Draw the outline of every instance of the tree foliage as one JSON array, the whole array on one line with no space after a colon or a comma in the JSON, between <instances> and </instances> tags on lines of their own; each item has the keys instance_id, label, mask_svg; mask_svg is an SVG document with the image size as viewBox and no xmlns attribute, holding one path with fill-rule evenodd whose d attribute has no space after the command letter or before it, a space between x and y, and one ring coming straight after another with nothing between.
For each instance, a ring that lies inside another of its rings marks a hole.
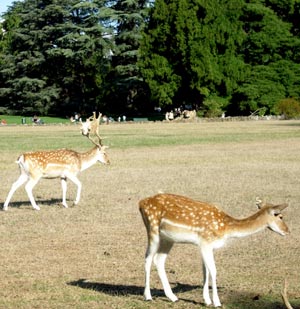
<instances>
[{"instance_id":1,"label":"tree foliage","mask_svg":"<svg viewBox=\"0 0 300 309\"><path fill-rule=\"evenodd\" d=\"M8 30L3 37L3 42L6 42L7 47L1 55L1 75L4 86L1 90L1 104L22 113L38 113L42 114L55 113L68 113L69 110L73 111L92 110L96 108L103 78L110 64L106 56L111 48L111 41L105 37L111 29L103 25L100 21L105 20L106 16L100 9L100 5L105 5L101 2L96 3L90 2L80 2L72 0L61 1L53 0L44 1L28 0L17 4L17 6L5 15L4 28Z\"/></svg>"},{"instance_id":2,"label":"tree foliage","mask_svg":"<svg viewBox=\"0 0 300 309\"><path fill-rule=\"evenodd\" d=\"M43 114L70 115L75 112L86 113L96 110L113 114L127 113L136 114L149 113L156 105L166 110L181 106L194 107L204 116L220 116L224 111L228 115L247 115L258 109L266 113L278 113L278 103L287 98L300 99L300 39L299 34L300 0L238 0L234 1L220 0L91 0L87 1L71 0L24 0L15 2L4 15L3 30L0 41L0 107L19 114Z\"/></svg>"},{"instance_id":3,"label":"tree foliage","mask_svg":"<svg viewBox=\"0 0 300 309\"><path fill-rule=\"evenodd\" d=\"M300 116L300 101L296 100L292 98L287 98L278 102L275 107L277 109L278 113L282 114L286 119L297 118L299 118Z\"/></svg>"},{"instance_id":4,"label":"tree foliage","mask_svg":"<svg viewBox=\"0 0 300 309\"><path fill-rule=\"evenodd\" d=\"M146 14L146 5L147 1L143 0L117 0L113 7L117 14L116 25L114 35L114 47L111 64L111 70L108 76L108 84L111 90L106 98L110 103L107 109L113 113L125 113L129 111L133 112L145 108L147 88L141 77L140 71L137 64L139 56L139 49L141 37L141 32L144 27Z\"/></svg>"}]
</instances>

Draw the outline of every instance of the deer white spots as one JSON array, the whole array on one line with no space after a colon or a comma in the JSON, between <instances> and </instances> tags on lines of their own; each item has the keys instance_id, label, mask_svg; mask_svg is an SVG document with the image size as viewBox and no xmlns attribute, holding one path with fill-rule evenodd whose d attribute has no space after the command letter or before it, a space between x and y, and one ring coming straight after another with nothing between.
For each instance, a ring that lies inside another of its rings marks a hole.
<instances>
[{"instance_id":1,"label":"deer white spots","mask_svg":"<svg viewBox=\"0 0 300 309\"><path fill-rule=\"evenodd\" d=\"M206 305L212 304L216 307L222 306L217 291L216 276L216 268L214 260L213 249L219 248L223 246L229 238L247 236L264 229L268 228L281 235L285 235L289 233L289 229L282 219L281 210L287 207L287 204L275 205L268 204L263 206L257 202L259 209L254 215L244 219L236 219L228 215L213 205L203 202L195 201L186 197L170 194L159 194L140 201L139 207L147 232L148 240L148 244L145 261L145 285L144 296L146 300L151 300L150 283L150 273L152 262L154 261L166 295L171 301L176 301L179 299L173 293L168 281L165 269L165 261L174 243L190 243L198 246L202 255L204 275L203 297ZM211 278L212 284L212 302L209 293L209 277Z\"/></svg>"}]
</instances>

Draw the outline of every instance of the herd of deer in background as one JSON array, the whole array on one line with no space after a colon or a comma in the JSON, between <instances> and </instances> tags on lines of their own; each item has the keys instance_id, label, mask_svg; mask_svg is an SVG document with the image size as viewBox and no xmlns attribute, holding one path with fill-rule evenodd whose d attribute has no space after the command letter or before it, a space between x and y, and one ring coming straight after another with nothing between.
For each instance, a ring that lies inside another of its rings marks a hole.
<instances>
[{"instance_id":1,"label":"herd of deer in background","mask_svg":"<svg viewBox=\"0 0 300 309\"><path fill-rule=\"evenodd\" d=\"M215 206L207 203L193 200L187 197L171 194L159 194L144 199L139 202L139 209L146 228L148 239L145 261L145 283L144 296L145 300L152 300L150 289L150 273L152 262L155 264L166 296L173 302L178 300L171 288L165 270L165 261L174 243L186 243L198 245L202 257L204 282L203 287L203 299L207 306L221 307L221 303L218 295L216 279L217 272L214 260L213 250L223 247L229 238L238 238L247 236L263 230L267 228L283 236L289 234L289 228L283 220L281 211L286 208L287 204L276 205L268 204L263 205L261 200L257 197L256 204L259 210L249 217L242 219L236 219L230 216ZM101 114L97 117L95 112L91 117L81 124L81 133L93 143L94 147L86 152L82 153L67 149L47 151L24 152L16 161L20 169L20 176L13 184L4 203L3 210L7 210L10 201L15 191L26 182L25 188L32 206L36 210L40 210L33 197L32 190L41 178L61 178L62 192L62 205L67 209L66 195L68 178L77 186L77 194L73 204L79 204L82 186L78 178L79 173L87 169L98 162L105 164L110 163L106 150L107 146L102 145L102 140L99 134L99 129ZM292 308L288 300L285 283L282 295L286 308ZM209 278L212 283L212 301L209 294Z\"/></svg>"}]
</instances>

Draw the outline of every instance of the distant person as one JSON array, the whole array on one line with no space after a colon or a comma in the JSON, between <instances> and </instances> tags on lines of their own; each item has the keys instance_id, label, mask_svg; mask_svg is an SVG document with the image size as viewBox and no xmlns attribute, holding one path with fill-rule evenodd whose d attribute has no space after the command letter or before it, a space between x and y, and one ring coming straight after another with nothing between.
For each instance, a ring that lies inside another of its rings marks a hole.
<instances>
[{"instance_id":1,"label":"distant person","mask_svg":"<svg viewBox=\"0 0 300 309\"><path fill-rule=\"evenodd\" d=\"M109 124L109 119L105 114L102 118L102 119L105 124Z\"/></svg>"},{"instance_id":2,"label":"distant person","mask_svg":"<svg viewBox=\"0 0 300 309\"><path fill-rule=\"evenodd\" d=\"M81 119L81 115L77 113L75 113L74 119L75 117L75 122L79 122Z\"/></svg>"},{"instance_id":3,"label":"distant person","mask_svg":"<svg viewBox=\"0 0 300 309\"><path fill-rule=\"evenodd\" d=\"M43 121L36 115L34 115L32 119L32 122L35 124L43 124Z\"/></svg>"},{"instance_id":4,"label":"distant person","mask_svg":"<svg viewBox=\"0 0 300 309\"><path fill-rule=\"evenodd\" d=\"M37 115L34 115L32 119L32 122L37 124L39 121L39 117L38 119Z\"/></svg>"}]
</instances>

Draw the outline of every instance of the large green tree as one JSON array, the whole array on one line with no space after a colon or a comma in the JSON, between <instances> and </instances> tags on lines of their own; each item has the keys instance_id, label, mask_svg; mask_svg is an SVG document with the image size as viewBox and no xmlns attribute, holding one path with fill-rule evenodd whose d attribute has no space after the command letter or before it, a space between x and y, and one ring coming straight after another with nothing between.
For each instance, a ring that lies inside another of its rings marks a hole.
<instances>
[{"instance_id":1,"label":"large green tree","mask_svg":"<svg viewBox=\"0 0 300 309\"><path fill-rule=\"evenodd\" d=\"M110 90L107 93L107 108L110 112L115 114L126 113L136 113L140 110L146 111L148 106L145 99L147 91L147 86L142 79L138 65L140 41L141 41L141 33L144 26L147 13L147 0L115 0L113 7L116 13L115 27L114 36L114 47L111 59L111 69L107 79L107 84Z\"/></svg>"},{"instance_id":2,"label":"large green tree","mask_svg":"<svg viewBox=\"0 0 300 309\"><path fill-rule=\"evenodd\" d=\"M283 98L291 96L299 98L300 94L299 79L299 25L296 21L299 15L299 1L286 0L284 5L280 0L267 1L259 0L252 1L200 0L156 0L154 8L151 12L149 22L146 27L141 49L142 58L140 64L143 75L151 90L152 100L156 101L160 106L167 108L184 104L198 106L206 115L218 115L223 111L227 111L232 114L248 114L258 109L264 112L273 112L275 104Z\"/></svg>"},{"instance_id":3,"label":"large green tree","mask_svg":"<svg viewBox=\"0 0 300 309\"><path fill-rule=\"evenodd\" d=\"M1 105L22 113L59 114L66 114L79 111L95 110L100 104L102 80L109 66L108 55L110 50L109 27L104 27L103 24L112 12L101 8L106 4L102 1L79 2L72 0L61 1L55 0L42 1L32 0L27 0L23 2L18 2L5 16L4 28L8 28L4 39L7 43L7 47L2 55L1 78L4 85L1 90ZM11 20L19 20L11 26L7 27L12 24Z\"/></svg>"},{"instance_id":4,"label":"large green tree","mask_svg":"<svg viewBox=\"0 0 300 309\"><path fill-rule=\"evenodd\" d=\"M245 75L245 79L240 83L238 88L233 95L232 104L229 108L231 114L248 114L259 109L262 113L269 112L273 113L277 102L288 97L300 98L300 92L299 84L300 78L299 51L300 39L292 33L292 23L287 22L287 12L292 10L292 3L287 5L288 9L280 13L279 6L280 1L273 0L272 6L270 2L267 7L265 1L256 1L252 3L247 3L243 8L241 19L243 23L243 28L246 34L240 53L248 67Z\"/></svg>"},{"instance_id":5,"label":"large green tree","mask_svg":"<svg viewBox=\"0 0 300 309\"><path fill-rule=\"evenodd\" d=\"M142 48L142 57L141 65L143 74L150 87L153 98L162 106L170 104L185 104L199 106L204 100L216 95L230 97L238 82L243 77L244 67L242 59L237 53L242 43L244 35L239 17L242 1L237 1L233 3L226 1L201 1L179 0L167 1L157 0L151 14L149 23L145 33Z\"/></svg>"},{"instance_id":6,"label":"large green tree","mask_svg":"<svg viewBox=\"0 0 300 309\"><path fill-rule=\"evenodd\" d=\"M145 113L157 106L167 109L182 106L198 108L205 116L217 116L224 112L233 115L248 114L258 110L262 113L276 112L276 104L283 99L291 97L296 99L300 98L300 41L299 34L300 0L167 0L64 0L25 0L14 3L4 16L5 20L3 24L5 31L0 38L0 106L20 113L32 113L69 115L74 112L90 112L94 110L115 114L126 113Z\"/></svg>"}]
</instances>

